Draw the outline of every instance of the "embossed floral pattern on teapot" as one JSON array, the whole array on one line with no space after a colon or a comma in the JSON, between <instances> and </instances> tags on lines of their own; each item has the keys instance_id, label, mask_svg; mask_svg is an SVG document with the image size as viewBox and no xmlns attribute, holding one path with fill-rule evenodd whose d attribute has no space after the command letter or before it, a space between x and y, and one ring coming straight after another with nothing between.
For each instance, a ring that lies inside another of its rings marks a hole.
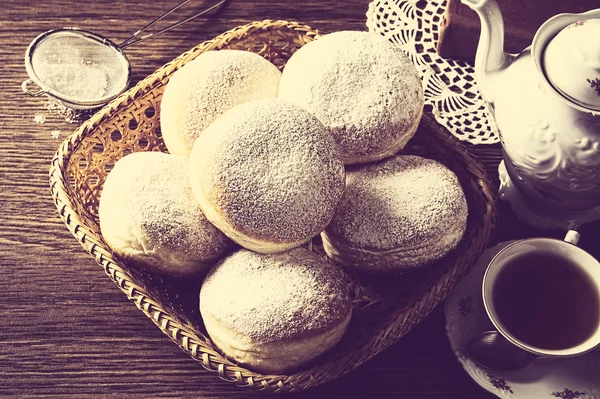
<instances>
[{"instance_id":1,"label":"embossed floral pattern on teapot","mask_svg":"<svg viewBox=\"0 0 600 399\"><path fill-rule=\"evenodd\" d=\"M600 206L600 96L596 97L600 91L596 82L600 81L600 8L581 14L560 14L546 21L537 32L531 46L518 55L505 54L503 50L503 23L499 8L494 0L461 0L479 14L482 28L475 66L477 83L483 96L492 106L505 154L505 165L512 182L533 206L564 211L580 211ZM578 34L577 28L591 21L583 34Z\"/></svg>"}]
</instances>

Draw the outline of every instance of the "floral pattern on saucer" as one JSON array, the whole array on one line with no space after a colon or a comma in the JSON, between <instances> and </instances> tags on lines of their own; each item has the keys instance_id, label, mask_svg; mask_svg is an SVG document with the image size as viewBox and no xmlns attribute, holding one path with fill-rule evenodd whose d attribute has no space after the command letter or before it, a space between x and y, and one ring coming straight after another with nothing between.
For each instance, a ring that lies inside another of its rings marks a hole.
<instances>
[{"instance_id":1,"label":"floral pattern on saucer","mask_svg":"<svg viewBox=\"0 0 600 399\"><path fill-rule=\"evenodd\" d=\"M481 367L469 358L464 348L471 339L483 331L492 330L493 326L484 309L481 292L481 285L486 268L495 254L512 242L504 242L484 252L468 275L461 280L447 298L445 308L447 334L452 348L458 360L469 375L478 385L500 398L523 399L561 398L566 399L600 399L600 350L593 351L578 357L558 360L548 359L538 359L521 370L510 372L491 371Z\"/></svg>"}]
</instances>

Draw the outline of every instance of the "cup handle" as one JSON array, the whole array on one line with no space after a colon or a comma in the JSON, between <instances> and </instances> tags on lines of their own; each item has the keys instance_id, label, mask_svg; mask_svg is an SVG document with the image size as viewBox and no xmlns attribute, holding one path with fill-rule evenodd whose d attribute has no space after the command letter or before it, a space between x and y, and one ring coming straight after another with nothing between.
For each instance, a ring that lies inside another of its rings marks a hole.
<instances>
[{"instance_id":1,"label":"cup handle","mask_svg":"<svg viewBox=\"0 0 600 399\"><path fill-rule=\"evenodd\" d=\"M502 334L495 330L492 330L483 332L469 341L465 348L468 355L474 362L487 369L499 371L513 371L521 369L538 358L538 356L534 354L517 347L507 340Z\"/></svg>"},{"instance_id":2,"label":"cup handle","mask_svg":"<svg viewBox=\"0 0 600 399\"><path fill-rule=\"evenodd\" d=\"M577 246L578 243L580 239L580 235L577 231L573 230L569 230L566 234L564 241L572 244L576 246Z\"/></svg>"}]
</instances>

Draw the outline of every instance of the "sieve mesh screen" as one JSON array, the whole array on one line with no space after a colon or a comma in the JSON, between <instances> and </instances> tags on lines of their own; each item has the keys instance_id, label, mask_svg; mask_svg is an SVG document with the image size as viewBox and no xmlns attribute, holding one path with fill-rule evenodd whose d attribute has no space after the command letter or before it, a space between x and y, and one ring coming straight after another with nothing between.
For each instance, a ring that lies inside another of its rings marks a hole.
<instances>
[{"instance_id":1,"label":"sieve mesh screen","mask_svg":"<svg viewBox=\"0 0 600 399\"><path fill-rule=\"evenodd\" d=\"M76 30L59 30L42 37L31 50L30 60L32 69L37 78L41 87L52 91L55 95L75 103L82 103L101 102L109 100L119 94L126 88L129 78L129 64L127 58L107 40L99 36L93 35L88 32Z\"/></svg>"}]
</instances>

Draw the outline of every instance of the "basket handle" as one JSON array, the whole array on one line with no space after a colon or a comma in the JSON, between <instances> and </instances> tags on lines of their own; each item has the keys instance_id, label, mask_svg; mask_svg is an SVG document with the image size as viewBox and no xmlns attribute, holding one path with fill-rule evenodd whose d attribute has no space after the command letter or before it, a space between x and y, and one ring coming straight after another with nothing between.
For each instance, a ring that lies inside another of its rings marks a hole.
<instances>
[{"instance_id":1,"label":"basket handle","mask_svg":"<svg viewBox=\"0 0 600 399\"><path fill-rule=\"evenodd\" d=\"M22 83L21 87L23 91L24 92L29 95L35 97L37 97L47 93L47 90L41 89L35 92L33 92L29 89L28 85L34 83L31 79L27 79Z\"/></svg>"}]
</instances>

